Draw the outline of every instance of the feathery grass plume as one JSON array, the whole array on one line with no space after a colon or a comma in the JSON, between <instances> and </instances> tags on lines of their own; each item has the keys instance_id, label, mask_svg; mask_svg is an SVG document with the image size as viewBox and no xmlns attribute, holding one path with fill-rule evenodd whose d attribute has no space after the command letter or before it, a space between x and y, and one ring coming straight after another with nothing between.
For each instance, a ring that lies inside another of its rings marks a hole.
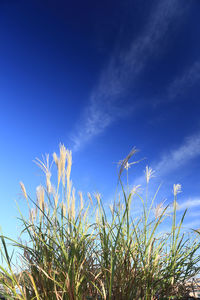
<instances>
[{"instance_id":1,"label":"feathery grass plume","mask_svg":"<svg viewBox=\"0 0 200 300\"><path fill-rule=\"evenodd\" d=\"M58 180L57 185L57 191L59 187L59 186L62 173L61 171L61 167L60 160L59 160L57 155L54 151L53 156L53 158L55 163L57 167L57 182Z\"/></svg>"},{"instance_id":2,"label":"feathery grass plume","mask_svg":"<svg viewBox=\"0 0 200 300\"><path fill-rule=\"evenodd\" d=\"M78 194L79 194L80 202L80 209L82 212L83 209L83 205L84 207L83 202L83 195L81 191L79 191Z\"/></svg>"},{"instance_id":3,"label":"feathery grass plume","mask_svg":"<svg viewBox=\"0 0 200 300\"><path fill-rule=\"evenodd\" d=\"M54 162L55 162L57 167L58 173L58 186L59 188L60 181L62 176L62 182L64 187L65 185L65 168L67 152L69 150L66 150L65 146L62 144L59 145L60 151L60 155L59 159L57 155L54 151L53 156Z\"/></svg>"},{"instance_id":4,"label":"feathery grass plume","mask_svg":"<svg viewBox=\"0 0 200 300\"><path fill-rule=\"evenodd\" d=\"M181 184L174 184L173 187L173 193L176 198L177 194L181 193L182 189L181 191Z\"/></svg>"},{"instance_id":5,"label":"feathery grass plume","mask_svg":"<svg viewBox=\"0 0 200 300\"><path fill-rule=\"evenodd\" d=\"M52 188L51 183L50 177L51 179L51 174L52 173L48 172L46 174L46 181L47 191L50 195L51 191L51 186Z\"/></svg>"},{"instance_id":6,"label":"feathery grass plume","mask_svg":"<svg viewBox=\"0 0 200 300\"><path fill-rule=\"evenodd\" d=\"M32 208L29 212L29 218L31 223L34 223L35 219L34 215L34 211Z\"/></svg>"},{"instance_id":7,"label":"feathery grass plume","mask_svg":"<svg viewBox=\"0 0 200 300\"><path fill-rule=\"evenodd\" d=\"M133 195L138 193L138 191L139 193L141 189L141 185L136 185L135 187L134 185L131 191L132 196Z\"/></svg>"},{"instance_id":8,"label":"feathery grass plume","mask_svg":"<svg viewBox=\"0 0 200 300\"><path fill-rule=\"evenodd\" d=\"M97 201L98 205L100 205L101 199L101 194L99 193L95 193L95 195L94 195ZM93 205L93 202L91 202L92 203ZM92 201L92 199L90 200ZM90 195L90 197L91 197L91 196Z\"/></svg>"},{"instance_id":9,"label":"feathery grass plume","mask_svg":"<svg viewBox=\"0 0 200 300\"><path fill-rule=\"evenodd\" d=\"M124 169L124 168L128 168L127 169L131 166L130 165L128 162L132 156L136 154L139 151L134 147L123 161L122 159L118 164L120 164L121 167L120 168L118 178L120 179L121 176ZM133 163L135 162L131 163L131 164L135 164Z\"/></svg>"},{"instance_id":10,"label":"feathery grass plume","mask_svg":"<svg viewBox=\"0 0 200 300\"><path fill-rule=\"evenodd\" d=\"M51 175L50 168L51 168L49 160L49 154L46 154L46 161L44 157L43 156L43 161L41 161L41 160L37 158L35 159L35 163L42 169L46 176L46 185L48 194L52 193L51 192Z\"/></svg>"},{"instance_id":11,"label":"feathery grass plume","mask_svg":"<svg viewBox=\"0 0 200 300\"><path fill-rule=\"evenodd\" d=\"M93 201L90 193L88 191L87 195L90 201L91 206L93 206Z\"/></svg>"},{"instance_id":12,"label":"feathery grass plume","mask_svg":"<svg viewBox=\"0 0 200 300\"><path fill-rule=\"evenodd\" d=\"M56 210L58 204L58 200L59 198L57 192L54 196L54 206Z\"/></svg>"},{"instance_id":13,"label":"feathery grass plume","mask_svg":"<svg viewBox=\"0 0 200 300\"><path fill-rule=\"evenodd\" d=\"M48 216L50 212L50 208L48 204L46 203L44 203L44 209L47 216Z\"/></svg>"},{"instance_id":14,"label":"feathery grass plume","mask_svg":"<svg viewBox=\"0 0 200 300\"><path fill-rule=\"evenodd\" d=\"M72 152L68 150L66 150L65 153L67 161L67 165L66 174L67 180L69 183L70 178L72 163Z\"/></svg>"},{"instance_id":15,"label":"feathery grass plume","mask_svg":"<svg viewBox=\"0 0 200 300\"><path fill-rule=\"evenodd\" d=\"M155 172L154 170L151 169L153 168L151 168L147 166L146 165L145 175L147 184L148 184L151 178L155 177L154 173L155 175Z\"/></svg>"},{"instance_id":16,"label":"feathery grass plume","mask_svg":"<svg viewBox=\"0 0 200 300\"><path fill-rule=\"evenodd\" d=\"M25 198L26 198L26 201L28 199L25 187L23 183L24 182L20 182L21 189Z\"/></svg>"},{"instance_id":17,"label":"feathery grass plume","mask_svg":"<svg viewBox=\"0 0 200 300\"><path fill-rule=\"evenodd\" d=\"M39 206L40 210L43 211L44 211L44 192L45 192L43 187L44 186L40 185L36 188L36 193Z\"/></svg>"},{"instance_id":18,"label":"feathery grass plume","mask_svg":"<svg viewBox=\"0 0 200 300\"><path fill-rule=\"evenodd\" d=\"M64 187L65 185L65 167L67 154L68 150L66 150L65 146L61 144L60 145L60 165L62 177L62 182ZM68 159L68 165L69 163L69 157ZM72 163L72 159L70 163L71 165ZM71 168L70 171L71 173Z\"/></svg>"},{"instance_id":19,"label":"feathery grass plume","mask_svg":"<svg viewBox=\"0 0 200 300\"><path fill-rule=\"evenodd\" d=\"M153 210L155 218L157 219L162 215L164 208L165 210L164 203L164 202L160 202Z\"/></svg>"}]
</instances>

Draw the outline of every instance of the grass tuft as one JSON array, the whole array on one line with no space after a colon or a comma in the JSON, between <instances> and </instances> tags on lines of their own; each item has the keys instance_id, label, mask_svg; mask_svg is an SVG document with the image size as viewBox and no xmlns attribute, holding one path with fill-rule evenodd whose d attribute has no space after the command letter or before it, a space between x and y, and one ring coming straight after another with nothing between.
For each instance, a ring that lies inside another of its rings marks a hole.
<instances>
[{"instance_id":1,"label":"grass tuft","mask_svg":"<svg viewBox=\"0 0 200 300\"><path fill-rule=\"evenodd\" d=\"M140 192L140 186L130 188L128 184L128 169L132 164L140 162L128 162L137 151L135 147L121 163L118 180L121 190L121 197L110 206L110 212L105 209L99 193L93 197L88 192L88 199L84 199L83 194L79 191L79 196L76 200L76 193L71 181L72 153L61 144L59 156L54 152L52 164L48 156L42 161L37 158L36 162L45 174L46 182L45 186L39 186L36 190L37 197L35 201L29 196L23 183L20 183L29 211L29 218L25 218L20 211L20 221L22 225L22 233L26 235L26 242L15 241L1 234L1 245L0 250L3 261L0 274L1 294L8 299L29 300L37 299L74 300L98 299L113 300L131 300L176 299L188 294L187 281L199 273L199 242L196 233L188 235L181 233L186 211L179 222L177 222L177 196L181 189L180 184L174 185L174 193L173 210L169 213L169 207L161 203L155 208L154 203L158 190L150 203L148 194L150 178L154 176L154 171L146 166L146 192L144 198ZM15 267L8 249L9 242L15 247L21 260L20 270L17 274L13 271ZM142 202L142 214L136 219L132 218L131 203L136 197ZM161 226L166 219L171 222L171 228L168 234L159 234ZM51 168L53 162L57 168L57 181L54 185L51 181ZM126 172L127 185L123 183L123 172L125 168Z\"/></svg>"}]
</instances>

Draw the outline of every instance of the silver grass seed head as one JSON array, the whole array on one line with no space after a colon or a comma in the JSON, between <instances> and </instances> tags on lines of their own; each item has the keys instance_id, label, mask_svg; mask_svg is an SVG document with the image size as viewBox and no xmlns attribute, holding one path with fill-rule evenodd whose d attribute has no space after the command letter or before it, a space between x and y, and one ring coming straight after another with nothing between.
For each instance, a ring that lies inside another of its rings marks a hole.
<instances>
[{"instance_id":1,"label":"silver grass seed head","mask_svg":"<svg viewBox=\"0 0 200 300\"><path fill-rule=\"evenodd\" d=\"M23 194L26 199L28 199L25 187L23 183L24 182L20 182L20 186Z\"/></svg>"},{"instance_id":2,"label":"silver grass seed head","mask_svg":"<svg viewBox=\"0 0 200 300\"><path fill-rule=\"evenodd\" d=\"M182 192L181 188L182 188L181 184L174 184L173 187L173 193L176 198L177 194L181 193Z\"/></svg>"},{"instance_id":3,"label":"silver grass seed head","mask_svg":"<svg viewBox=\"0 0 200 300\"><path fill-rule=\"evenodd\" d=\"M155 171L150 167L146 166L145 175L147 184L148 184L151 178L155 177L154 173L155 175Z\"/></svg>"}]
</instances>

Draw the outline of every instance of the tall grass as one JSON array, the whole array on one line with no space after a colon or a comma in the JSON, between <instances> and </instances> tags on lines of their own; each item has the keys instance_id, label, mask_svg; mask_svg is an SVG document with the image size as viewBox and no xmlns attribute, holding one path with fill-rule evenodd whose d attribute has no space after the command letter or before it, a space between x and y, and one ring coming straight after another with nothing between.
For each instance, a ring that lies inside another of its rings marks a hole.
<instances>
[{"instance_id":1,"label":"tall grass","mask_svg":"<svg viewBox=\"0 0 200 300\"><path fill-rule=\"evenodd\" d=\"M33 200L28 194L23 184L21 186L29 211L29 218L25 218L20 212L20 219L22 226L22 231L26 236L25 242L15 241L1 234L1 253L4 264L0 267L0 282L3 288L0 293L9 299L32 299L73 300L80 299L137 300L170 299L179 298L188 293L186 282L192 277L198 274L199 270L198 264L199 260L198 250L199 242L195 236L186 236L181 230L185 215L177 223L177 197L181 185L174 185L174 193L173 210L168 214L169 208L161 204L153 211L154 203L158 190L149 203L148 186L154 171L146 167L146 194L144 198L137 187L131 189L128 185L123 182L123 171L128 169L131 164L128 160L136 154L135 148L121 163L118 180L121 187L121 195L119 200L115 200L109 212L104 208L100 194L92 196L88 193L88 198L85 202L81 192L77 200L70 176L72 164L72 153L60 144L60 155L53 154L53 161L57 168L57 181L55 185L51 182L51 164L47 155L45 161L35 160L44 172L46 180L45 186L40 185L37 189L37 199ZM17 250L18 256L21 260L20 270L17 274L7 247L10 242ZM131 203L136 198L140 199L143 209L141 215L136 219L132 218ZM167 218L171 221L171 229L168 234L159 235L160 226Z\"/></svg>"}]
</instances>

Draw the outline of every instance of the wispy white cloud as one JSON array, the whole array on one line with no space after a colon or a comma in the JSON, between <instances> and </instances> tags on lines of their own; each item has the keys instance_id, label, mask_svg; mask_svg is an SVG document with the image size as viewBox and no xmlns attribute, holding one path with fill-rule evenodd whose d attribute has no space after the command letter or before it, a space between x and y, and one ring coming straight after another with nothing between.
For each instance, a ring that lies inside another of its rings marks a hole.
<instances>
[{"instance_id":1,"label":"wispy white cloud","mask_svg":"<svg viewBox=\"0 0 200 300\"><path fill-rule=\"evenodd\" d=\"M169 87L168 92L169 97L169 101L174 99L178 96L182 96L185 91L193 86L200 81L200 61L198 60L197 60L179 76L173 81Z\"/></svg>"},{"instance_id":2,"label":"wispy white cloud","mask_svg":"<svg viewBox=\"0 0 200 300\"><path fill-rule=\"evenodd\" d=\"M167 154L163 155L161 159L154 167L159 173L160 174L164 175L173 171L186 164L193 159L199 156L200 154L200 132L196 134L189 137L185 139L184 143L180 146L171 151Z\"/></svg>"},{"instance_id":3,"label":"wispy white cloud","mask_svg":"<svg viewBox=\"0 0 200 300\"><path fill-rule=\"evenodd\" d=\"M133 90L134 85L134 81L144 68L149 58L157 53L160 46L168 31L170 23L178 17L183 11L183 7L180 0L160 0L150 16L141 35L129 45L129 49L123 52L117 51L111 58L107 66L103 71L97 84L90 97L88 107L86 107L80 122L71 137L74 145L74 150L76 151L94 137L101 133L111 124L117 119L125 117L134 111L140 104L141 99L134 99L134 103L131 105L123 101L128 92L130 85Z\"/></svg>"},{"instance_id":4,"label":"wispy white cloud","mask_svg":"<svg viewBox=\"0 0 200 300\"><path fill-rule=\"evenodd\" d=\"M189 199L184 201L180 203L179 202L178 209L178 210L182 210L198 207L200 207L200 198L189 198Z\"/></svg>"}]
</instances>

